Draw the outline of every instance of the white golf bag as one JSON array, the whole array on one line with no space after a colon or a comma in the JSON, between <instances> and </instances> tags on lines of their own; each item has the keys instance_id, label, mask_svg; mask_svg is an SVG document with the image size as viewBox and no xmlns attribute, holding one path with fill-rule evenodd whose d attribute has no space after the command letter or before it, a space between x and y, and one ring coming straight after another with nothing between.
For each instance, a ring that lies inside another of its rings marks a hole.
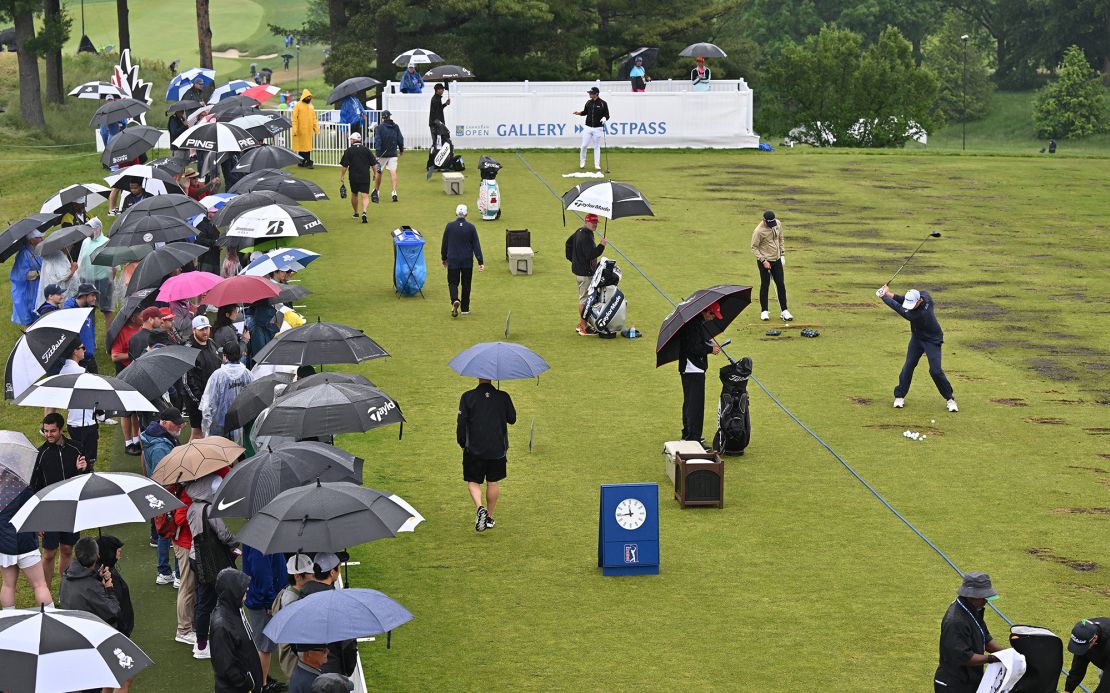
<instances>
[{"instance_id":1,"label":"white golf bag","mask_svg":"<svg viewBox=\"0 0 1110 693\"><path fill-rule=\"evenodd\" d=\"M624 294L617 286L621 277L621 272L615 261L603 257L599 259L597 268L592 278L584 309L587 322L601 338L614 338L624 329L627 319L627 304Z\"/></svg>"},{"instance_id":2,"label":"white golf bag","mask_svg":"<svg viewBox=\"0 0 1110 693\"><path fill-rule=\"evenodd\" d=\"M501 214L501 197L496 177L502 165L493 158L483 155L479 161L478 168L481 179L478 200L478 209L484 222L498 219Z\"/></svg>"}]
</instances>

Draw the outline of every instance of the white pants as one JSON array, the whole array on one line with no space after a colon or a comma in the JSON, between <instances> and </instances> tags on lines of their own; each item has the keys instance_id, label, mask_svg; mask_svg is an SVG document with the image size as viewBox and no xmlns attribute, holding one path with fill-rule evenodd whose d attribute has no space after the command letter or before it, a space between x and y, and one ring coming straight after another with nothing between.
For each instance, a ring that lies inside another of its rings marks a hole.
<instances>
[{"instance_id":1,"label":"white pants","mask_svg":"<svg viewBox=\"0 0 1110 693\"><path fill-rule=\"evenodd\" d=\"M582 142L580 152L580 167L584 167L586 162L587 150L592 144L594 151L594 158L595 168L600 169L601 155L601 147L603 131L603 127L593 127L585 126L582 132Z\"/></svg>"}]
</instances>

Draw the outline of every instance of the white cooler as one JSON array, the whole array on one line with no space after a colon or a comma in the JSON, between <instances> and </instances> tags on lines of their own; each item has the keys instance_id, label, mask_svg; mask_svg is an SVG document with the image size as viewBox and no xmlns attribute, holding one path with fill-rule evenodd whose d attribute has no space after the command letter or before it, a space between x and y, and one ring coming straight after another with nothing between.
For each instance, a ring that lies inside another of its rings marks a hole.
<instances>
[{"instance_id":1,"label":"white cooler","mask_svg":"<svg viewBox=\"0 0 1110 693\"><path fill-rule=\"evenodd\" d=\"M703 454L705 451L700 442L679 440L680 441L669 441L665 443L662 452L665 458L665 470L667 475L671 482L673 488L675 481L677 457L678 453L687 454Z\"/></svg>"}]
</instances>

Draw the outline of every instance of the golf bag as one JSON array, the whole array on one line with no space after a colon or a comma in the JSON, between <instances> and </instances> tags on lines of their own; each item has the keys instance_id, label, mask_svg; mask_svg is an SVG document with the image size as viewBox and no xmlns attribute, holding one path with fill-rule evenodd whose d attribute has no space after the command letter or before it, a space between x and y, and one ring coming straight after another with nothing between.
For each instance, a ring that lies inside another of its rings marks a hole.
<instances>
[{"instance_id":1,"label":"golf bag","mask_svg":"<svg viewBox=\"0 0 1110 693\"><path fill-rule=\"evenodd\" d=\"M719 376L723 386L718 409L718 429L713 439L713 448L727 456L743 455L750 441L751 426L750 421L749 396L746 388L752 371L752 362L750 357L743 357L740 361L731 363L721 368Z\"/></svg>"},{"instance_id":2,"label":"golf bag","mask_svg":"<svg viewBox=\"0 0 1110 693\"><path fill-rule=\"evenodd\" d=\"M429 152L428 167L440 171L464 171L465 167L462 157L454 154L454 150L449 131L442 122L438 121L431 127L435 133L434 140Z\"/></svg>"},{"instance_id":3,"label":"golf bag","mask_svg":"<svg viewBox=\"0 0 1110 693\"><path fill-rule=\"evenodd\" d=\"M617 286L621 277L621 272L615 261L602 256L599 261L591 282L584 309L584 314L589 326L596 330L598 336L606 339L614 338L624 329L627 319L627 304L624 294Z\"/></svg>"},{"instance_id":4,"label":"golf bag","mask_svg":"<svg viewBox=\"0 0 1110 693\"><path fill-rule=\"evenodd\" d=\"M479 161L478 168L481 179L478 201L478 209L481 213L483 220L490 221L498 219L501 214L501 198L496 176L502 166L499 162L489 156L483 155Z\"/></svg>"},{"instance_id":5,"label":"golf bag","mask_svg":"<svg viewBox=\"0 0 1110 693\"><path fill-rule=\"evenodd\" d=\"M1026 658L1026 672L1012 689L1012 693L1052 693L1056 691L1058 682L1064 659L1062 640L1050 630L1035 626L1013 625L1010 630L1010 639L1012 647Z\"/></svg>"}]
</instances>

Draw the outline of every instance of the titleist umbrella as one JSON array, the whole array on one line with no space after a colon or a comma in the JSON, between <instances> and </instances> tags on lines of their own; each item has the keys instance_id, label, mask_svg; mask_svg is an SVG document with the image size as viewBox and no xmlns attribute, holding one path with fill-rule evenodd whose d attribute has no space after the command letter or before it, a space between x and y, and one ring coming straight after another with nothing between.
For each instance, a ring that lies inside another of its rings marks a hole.
<instances>
[{"instance_id":1,"label":"titleist umbrella","mask_svg":"<svg viewBox=\"0 0 1110 693\"><path fill-rule=\"evenodd\" d=\"M720 285L699 290L677 306L661 325L657 342L657 367L678 359L680 348L679 332L688 324L693 323L699 324L704 339L711 339L722 332L751 302L751 287L734 285ZM717 303L721 314L707 321L701 315Z\"/></svg>"},{"instance_id":2,"label":"titleist umbrella","mask_svg":"<svg viewBox=\"0 0 1110 693\"><path fill-rule=\"evenodd\" d=\"M145 397L153 402L159 400L182 376L195 367L200 350L182 345L168 345L143 353L119 373L117 377L137 390Z\"/></svg>"},{"instance_id":3,"label":"titleist umbrella","mask_svg":"<svg viewBox=\"0 0 1110 693\"><path fill-rule=\"evenodd\" d=\"M71 347L80 339L79 334L92 311L92 307L55 310L48 313L34 322L16 342L6 363L4 399L13 399L19 397L34 383L65 359Z\"/></svg>"},{"instance_id":4,"label":"titleist umbrella","mask_svg":"<svg viewBox=\"0 0 1110 693\"><path fill-rule=\"evenodd\" d=\"M292 394L278 396L264 419L255 429L257 435L285 436L300 439L345 433L363 432L379 427L396 423L403 424L404 418L397 403L385 393L373 387L355 384L326 382Z\"/></svg>"},{"instance_id":5,"label":"titleist umbrella","mask_svg":"<svg viewBox=\"0 0 1110 693\"><path fill-rule=\"evenodd\" d=\"M389 355L384 349L359 329L338 323L318 322L300 326L279 334L255 355L255 364L276 365L290 365L356 363Z\"/></svg>"},{"instance_id":6,"label":"titleist umbrella","mask_svg":"<svg viewBox=\"0 0 1110 693\"><path fill-rule=\"evenodd\" d=\"M10 520L17 532L79 532L84 530L121 524L145 522L158 515L183 507L183 503L157 483L140 474L91 472L87 474L81 474L45 487L29 499Z\"/></svg>"}]
</instances>

